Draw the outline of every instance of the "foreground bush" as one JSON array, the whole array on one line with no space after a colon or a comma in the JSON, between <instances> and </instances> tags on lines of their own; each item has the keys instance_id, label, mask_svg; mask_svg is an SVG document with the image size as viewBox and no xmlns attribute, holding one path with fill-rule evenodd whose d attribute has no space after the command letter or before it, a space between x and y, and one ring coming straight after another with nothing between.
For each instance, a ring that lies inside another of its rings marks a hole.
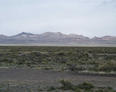
<instances>
[{"instance_id":1,"label":"foreground bush","mask_svg":"<svg viewBox=\"0 0 116 92\"><path fill-rule=\"evenodd\" d=\"M102 88L96 87L92 84L87 82L81 83L83 84L75 85L70 82L71 81L66 80L62 80L60 81L61 85L60 89L65 90L72 90L74 92L116 92L110 87L104 87Z\"/></svg>"},{"instance_id":2,"label":"foreground bush","mask_svg":"<svg viewBox=\"0 0 116 92\"><path fill-rule=\"evenodd\" d=\"M77 87L81 89L90 90L94 88L94 87L91 83L85 82L83 83L78 85Z\"/></svg>"}]
</instances>

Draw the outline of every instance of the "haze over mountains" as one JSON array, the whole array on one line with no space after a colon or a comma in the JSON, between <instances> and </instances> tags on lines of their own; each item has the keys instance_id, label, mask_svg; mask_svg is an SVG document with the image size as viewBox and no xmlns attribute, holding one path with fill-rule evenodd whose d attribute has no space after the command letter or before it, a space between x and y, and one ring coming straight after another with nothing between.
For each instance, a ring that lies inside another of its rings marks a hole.
<instances>
[{"instance_id":1,"label":"haze over mountains","mask_svg":"<svg viewBox=\"0 0 116 92\"><path fill-rule=\"evenodd\" d=\"M10 36L2 35L1 33L0 38L0 44L41 44L56 45L54 44L59 45L78 45L76 46L81 45L116 45L116 37L114 36L108 36L98 37L90 38L82 35L72 34L65 34L58 32L47 32L40 34L35 34L23 32L16 35Z\"/></svg>"}]
</instances>

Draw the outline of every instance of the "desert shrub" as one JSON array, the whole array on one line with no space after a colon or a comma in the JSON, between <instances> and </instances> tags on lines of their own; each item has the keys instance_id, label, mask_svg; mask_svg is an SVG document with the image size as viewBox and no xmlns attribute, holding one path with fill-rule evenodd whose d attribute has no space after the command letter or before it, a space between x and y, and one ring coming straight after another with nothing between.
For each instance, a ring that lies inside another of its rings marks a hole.
<instances>
[{"instance_id":1,"label":"desert shrub","mask_svg":"<svg viewBox=\"0 0 116 92\"><path fill-rule=\"evenodd\" d=\"M103 89L99 89L94 92L104 92L104 90Z\"/></svg>"},{"instance_id":2,"label":"desert shrub","mask_svg":"<svg viewBox=\"0 0 116 92\"><path fill-rule=\"evenodd\" d=\"M108 87L107 86L104 90L104 92L116 92L112 89L114 88Z\"/></svg>"},{"instance_id":3,"label":"desert shrub","mask_svg":"<svg viewBox=\"0 0 116 92\"><path fill-rule=\"evenodd\" d=\"M70 82L66 80L61 80L60 82L62 86L61 85L61 89L66 90L70 90L74 88L74 85Z\"/></svg>"},{"instance_id":4,"label":"desert shrub","mask_svg":"<svg viewBox=\"0 0 116 92\"><path fill-rule=\"evenodd\" d=\"M41 65L47 65L49 64L50 66L53 65L55 69L56 68L55 65L58 65L60 69L60 66L62 66L71 71L79 71L86 70L99 72L100 71L110 72L111 71L116 71L116 48L102 47L104 48L98 47L92 47L94 48L86 47L46 47L42 46L38 47L34 46L35 47L27 46L12 46L14 47L6 46L8 47L2 46L4 47L0 47L0 66L27 66L29 67ZM69 64L71 65L66 65ZM65 63L65 67L64 65Z\"/></svg>"},{"instance_id":5,"label":"desert shrub","mask_svg":"<svg viewBox=\"0 0 116 92\"><path fill-rule=\"evenodd\" d=\"M57 55L62 56L66 55L65 54L64 52L58 52Z\"/></svg>"},{"instance_id":6,"label":"desert shrub","mask_svg":"<svg viewBox=\"0 0 116 92\"><path fill-rule=\"evenodd\" d=\"M81 89L90 90L94 88L94 87L91 83L85 82L83 83L78 85L77 87Z\"/></svg>"},{"instance_id":7,"label":"desert shrub","mask_svg":"<svg viewBox=\"0 0 116 92\"><path fill-rule=\"evenodd\" d=\"M67 64L68 70L73 71L77 70L76 64Z\"/></svg>"},{"instance_id":8,"label":"desert shrub","mask_svg":"<svg viewBox=\"0 0 116 92\"><path fill-rule=\"evenodd\" d=\"M52 91L57 89L53 86L52 86L50 87L49 87L47 91L51 92Z\"/></svg>"},{"instance_id":9,"label":"desert shrub","mask_svg":"<svg viewBox=\"0 0 116 92\"><path fill-rule=\"evenodd\" d=\"M111 88L103 88L102 89L98 89L94 92L116 92Z\"/></svg>"},{"instance_id":10,"label":"desert shrub","mask_svg":"<svg viewBox=\"0 0 116 92\"><path fill-rule=\"evenodd\" d=\"M102 71L110 72L111 71L116 71L116 62L114 61L109 61L103 64L99 65L99 70Z\"/></svg>"}]
</instances>

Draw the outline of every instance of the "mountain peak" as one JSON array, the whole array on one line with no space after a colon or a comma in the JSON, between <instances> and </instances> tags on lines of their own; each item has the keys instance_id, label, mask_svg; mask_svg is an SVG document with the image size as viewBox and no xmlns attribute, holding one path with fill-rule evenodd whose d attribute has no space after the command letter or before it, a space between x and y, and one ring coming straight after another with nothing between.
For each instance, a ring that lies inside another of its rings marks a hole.
<instances>
[{"instance_id":1,"label":"mountain peak","mask_svg":"<svg viewBox=\"0 0 116 92\"><path fill-rule=\"evenodd\" d=\"M18 34L16 35L34 35L32 33L22 32Z\"/></svg>"},{"instance_id":2,"label":"mountain peak","mask_svg":"<svg viewBox=\"0 0 116 92\"><path fill-rule=\"evenodd\" d=\"M13 36L10 37L17 38L26 38L31 37L35 34L24 32L22 32Z\"/></svg>"}]
</instances>

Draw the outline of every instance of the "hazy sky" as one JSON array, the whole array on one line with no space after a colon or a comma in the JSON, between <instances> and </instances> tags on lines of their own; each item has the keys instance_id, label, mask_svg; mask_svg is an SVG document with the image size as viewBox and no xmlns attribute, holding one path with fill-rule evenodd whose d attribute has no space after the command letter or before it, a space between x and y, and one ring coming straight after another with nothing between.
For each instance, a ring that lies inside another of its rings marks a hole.
<instances>
[{"instance_id":1,"label":"hazy sky","mask_svg":"<svg viewBox=\"0 0 116 92\"><path fill-rule=\"evenodd\" d=\"M22 32L41 33L49 31L52 32L72 33L81 34L87 36L93 37L94 36L115 35L116 37L116 0L0 0L0 34L11 35Z\"/></svg>"}]
</instances>

